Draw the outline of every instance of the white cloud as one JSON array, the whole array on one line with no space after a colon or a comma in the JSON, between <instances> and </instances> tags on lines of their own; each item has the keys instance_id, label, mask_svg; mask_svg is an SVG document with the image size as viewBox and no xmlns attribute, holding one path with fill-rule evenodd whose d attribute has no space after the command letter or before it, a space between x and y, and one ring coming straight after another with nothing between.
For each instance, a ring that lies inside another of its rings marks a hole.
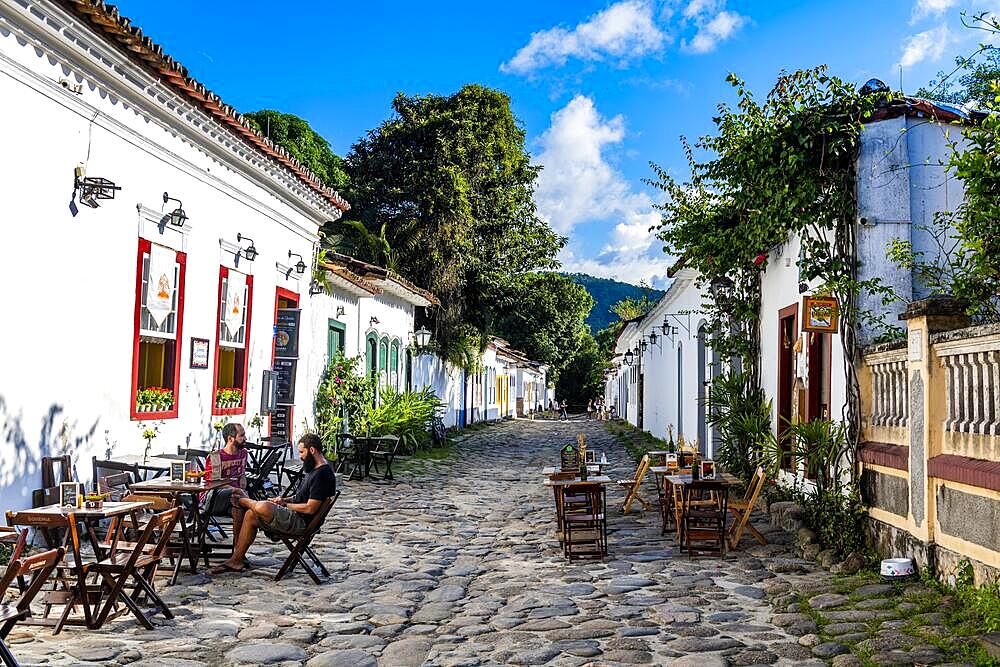
<instances>
[{"instance_id":1,"label":"white cloud","mask_svg":"<svg viewBox=\"0 0 1000 667\"><path fill-rule=\"evenodd\" d=\"M669 39L654 22L652 6L641 0L626 0L612 5L570 30L558 27L533 33L528 44L520 49L511 60L501 65L500 70L506 73L526 74L550 65L563 66L570 57L588 61L599 61L609 57L626 60L659 51Z\"/></svg>"},{"instance_id":2,"label":"white cloud","mask_svg":"<svg viewBox=\"0 0 1000 667\"><path fill-rule=\"evenodd\" d=\"M939 16L948 10L957 5L959 0L916 0L912 11L911 24L929 16Z\"/></svg>"},{"instance_id":3,"label":"white cloud","mask_svg":"<svg viewBox=\"0 0 1000 667\"><path fill-rule=\"evenodd\" d=\"M955 39L947 25L942 24L935 28L907 37L901 45L901 54L896 66L910 67L926 60L933 61L939 60Z\"/></svg>"},{"instance_id":4,"label":"white cloud","mask_svg":"<svg viewBox=\"0 0 1000 667\"><path fill-rule=\"evenodd\" d=\"M683 42L683 48L690 53L699 54L708 53L715 50L720 43L726 41L731 37L748 22L748 18L737 13L728 11L722 11L700 26L695 36L689 41Z\"/></svg>"},{"instance_id":5,"label":"white cloud","mask_svg":"<svg viewBox=\"0 0 1000 667\"><path fill-rule=\"evenodd\" d=\"M550 127L538 140L543 149L537 161L543 166L535 196L539 214L560 233L569 234L579 225L590 222L613 220L617 221L608 231L608 237L597 258L582 258L579 251L565 250L561 257L565 270L582 271L603 277L614 277L632 282L665 275L668 258L661 253L649 228L659 222L659 214L653 207L653 200L646 193L634 191L626 179L609 161L606 152L624 142L625 122L622 116L602 117L591 98L578 94L563 108L552 114Z\"/></svg>"},{"instance_id":6,"label":"white cloud","mask_svg":"<svg viewBox=\"0 0 1000 667\"><path fill-rule=\"evenodd\" d=\"M695 33L691 38L683 41L684 51L697 54L710 52L750 22L748 17L726 10L726 0L620 0L572 28L558 26L533 33L528 43L508 61L499 65L502 72L528 76L543 68L564 66L571 59L589 62L612 60L623 63L652 54L660 53L672 42L674 34ZM654 11L654 3L659 5L659 11Z\"/></svg>"}]
</instances>

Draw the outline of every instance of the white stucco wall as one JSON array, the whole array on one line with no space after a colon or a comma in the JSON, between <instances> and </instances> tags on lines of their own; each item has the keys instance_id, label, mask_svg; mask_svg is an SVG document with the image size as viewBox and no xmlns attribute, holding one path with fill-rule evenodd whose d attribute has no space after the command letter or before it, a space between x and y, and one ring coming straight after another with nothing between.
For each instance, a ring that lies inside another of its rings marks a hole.
<instances>
[{"instance_id":1,"label":"white stucco wall","mask_svg":"<svg viewBox=\"0 0 1000 667\"><path fill-rule=\"evenodd\" d=\"M313 319L306 280L279 274L279 265L289 264L289 249L310 261L318 225L337 213L296 194L262 172L268 161L248 150L244 165L234 151L245 150L226 131L120 58L119 68L142 82L143 89L53 33L50 26L18 6L0 2L0 18L8 29L0 32L0 122L19 131L6 133L0 179L4 184L5 230L0 252L0 305L21 323L0 328L0 345L10 353L0 356L0 420L4 425L4 446L0 455L0 506L23 507L39 484L38 461L42 456L69 453L76 458L79 478L90 479L92 455L143 453L140 423L130 419L137 247L140 237L187 252L183 331L179 342L179 417L162 421L153 452L205 444L213 440L212 413L220 264L254 277L250 330L246 413L229 418L243 421L259 411L261 370L270 367L276 287L298 292L305 322ZM74 166L86 161L88 175L109 178L123 189L97 209L79 205L71 211ZM310 336L302 334L295 425L312 401L310 360L319 355ZM161 202L163 191L183 201L190 231L158 230L152 221L177 204ZM190 337L210 339L209 369L190 369ZM233 252L237 233L252 238L260 254L256 261L235 263ZM82 95L73 94L57 83L61 77L84 83ZM36 12L59 10L40 2Z\"/></svg>"}]
</instances>

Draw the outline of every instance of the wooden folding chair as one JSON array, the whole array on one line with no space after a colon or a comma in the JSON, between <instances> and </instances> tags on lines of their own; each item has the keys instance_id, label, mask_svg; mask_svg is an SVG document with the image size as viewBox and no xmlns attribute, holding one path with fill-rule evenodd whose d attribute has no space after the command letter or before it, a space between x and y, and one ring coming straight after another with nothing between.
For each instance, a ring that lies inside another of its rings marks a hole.
<instances>
[{"instance_id":1,"label":"wooden folding chair","mask_svg":"<svg viewBox=\"0 0 1000 667\"><path fill-rule=\"evenodd\" d=\"M92 566L91 570L99 575L103 589L108 593L94 623L94 628L100 628L121 601L144 627L154 629L147 615L159 612L169 619L173 618L172 612L156 592L152 584L155 571L163 557L180 512L180 508L174 508L152 516L132 547L131 551L124 552L119 550L120 522L124 518L116 516L110 533L113 537L106 557ZM131 579L134 584L133 596L142 593L154 607L147 612L139 607L137 600L127 593L125 589ZM156 537L155 547L150 551L145 548Z\"/></svg>"},{"instance_id":2,"label":"wooden folding chair","mask_svg":"<svg viewBox=\"0 0 1000 667\"><path fill-rule=\"evenodd\" d=\"M40 465L42 478L42 488L58 487L60 483L74 481L75 477L73 473L72 464L72 459L70 455L65 455L56 457L42 457Z\"/></svg>"},{"instance_id":3,"label":"wooden folding chair","mask_svg":"<svg viewBox=\"0 0 1000 667\"><path fill-rule=\"evenodd\" d=\"M683 485L682 499L681 536L681 544L687 549L689 557L696 555L716 555L724 557L726 549L726 527L728 488L723 482L711 480L699 480ZM695 546L696 541L702 546Z\"/></svg>"},{"instance_id":4,"label":"wooden folding chair","mask_svg":"<svg viewBox=\"0 0 1000 667\"><path fill-rule=\"evenodd\" d=\"M24 559L16 557L11 559L0 582L0 600L4 600L10 584L15 580L23 582L27 575L31 575L30 583L23 587L15 605L5 601L0 606L0 658L7 667L18 667L18 662L4 641L15 625L31 615L30 605L66 552L62 546Z\"/></svg>"},{"instance_id":5,"label":"wooden folding chair","mask_svg":"<svg viewBox=\"0 0 1000 667\"><path fill-rule=\"evenodd\" d=\"M766 539L749 521L763 487L766 482L766 475L762 467L758 466L746 490L744 497L740 500L729 501L728 509L735 517L729 531L729 545L731 549L735 549L740 541L744 528L748 529L757 541L761 544L767 544Z\"/></svg>"},{"instance_id":6,"label":"wooden folding chair","mask_svg":"<svg viewBox=\"0 0 1000 667\"><path fill-rule=\"evenodd\" d=\"M651 506L638 492L639 488L648 469L650 464L650 459L648 454L644 454L632 479L621 479L616 481L616 484L626 489L627 494L621 510L623 514L627 514L631 508L632 503L637 499L639 501L644 510L649 510Z\"/></svg>"},{"instance_id":7,"label":"wooden folding chair","mask_svg":"<svg viewBox=\"0 0 1000 667\"><path fill-rule=\"evenodd\" d=\"M260 501L280 494L280 488L275 488L271 478L272 473L276 472L276 468L284 453L283 449L275 448L267 451L262 456L256 469L253 473L248 472L246 476L247 480L246 493L251 499Z\"/></svg>"},{"instance_id":8,"label":"wooden folding chair","mask_svg":"<svg viewBox=\"0 0 1000 667\"><path fill-rule=\"evenodd\" d=\"M276 538L283 542L289 550L289 554L274 578L275 581L279 581L293 570L296 565L300 564L313 581L318 585L322 582L319 577L302 555L307 555L325 577L329 578L330 574L311 548L310 544L315 535L321 528L329 512L341 493L337 491L334 495L324 500L303 533L299 535L292 535L269 530L264 531L272 539Z\"/></svg>"},{"instance_id":9,"label":"wooden folding chair","mask_svg":"<svg viewBox=\"0 0 1000 667\"><path fill-rule=\"evenodd\" d=\"M564 555L570 561L588 558L602 559L607 556L607 532L605 490L601 485L581 483L566 486L563 505L562 532Z\"/></svg>"},{"instance_id":10,"label":"wooden folding chair","mask_svg":"<svg viewBox=\"0 0 1000 667\"><path fill-rule=\"evenodd\" d=\"M391 466L399 446L399 437L392 435L387 435L371 439L374 445L369 452L369 469L368 473L370 477L372 468L379 475L378 468L379 463L385 464L385 473L381 476L385 480L394 480L393 476Z\"/></svg>"},{"instance_id":11,"label":"wooden folding chair","mask_svg":"<svg viewBox=\"0 0 1000 667\"><path fill-rule=\"evenodd\" d=\"M189 560L190 570L193 573L197 571L197 555L194 550L191 533L183 509L177 505L176 499L168 495L151 493L141 494L129 493L120 499L125 502L142 502L151 503L147 511L149 518L159 513L179 507L178 521L174 524L173 539L168 542L162 556L170 562L168 568L161 567L162 561L153 572L153 576L167 576L169 585L175 585L185 558ZM140 519L133 513L130 521L134 536L138 536L148 526L148 519ZM118 547L123 549L134 548L136 541L126 541L119 536ZM145 548L148 553L153 553L158 547L157 543L147 543ZM109 531L109 537L113 534ZM104 546L110 546L109 542Z\"/></svg>"}]
</instances>

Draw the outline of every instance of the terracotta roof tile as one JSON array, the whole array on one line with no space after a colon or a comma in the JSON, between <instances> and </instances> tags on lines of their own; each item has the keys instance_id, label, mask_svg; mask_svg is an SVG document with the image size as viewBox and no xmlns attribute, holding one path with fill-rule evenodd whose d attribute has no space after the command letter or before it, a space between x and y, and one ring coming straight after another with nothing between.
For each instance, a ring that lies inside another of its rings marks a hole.
<instances>
[{"instance_id":1,"label":"terracotta roof tile","mask_svg":"<svg viewBox=\"0 0 1000 667\"><path fill-rule=\"evenodd\" d=\"M351 209L349 203L335 191L327 186L308 168L290 156L288 152L251 128L249 121L200 83L189 76L187 69L167 54L127 18L119 14L117 7L100 0L58 0L62 5L81 18L140 65L150 70L153 75L162 79L177 92L201 108L209 115L228 127L252 146L291 171L295 176L327 201L343 211Z\"/></svg>"}]
</instances>

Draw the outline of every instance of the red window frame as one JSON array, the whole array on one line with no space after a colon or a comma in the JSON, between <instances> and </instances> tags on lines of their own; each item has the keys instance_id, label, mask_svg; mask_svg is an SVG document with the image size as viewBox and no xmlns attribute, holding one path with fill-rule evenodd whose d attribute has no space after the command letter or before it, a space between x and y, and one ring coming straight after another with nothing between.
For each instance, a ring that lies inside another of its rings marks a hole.
<instances>
[{"instance_id":1,"label":"red window frame","mask_svg":"<svg viewBox=\"0 0 1000 667\"><path fill-rule=\"evenodd\" d=\"M276 326L280 300L285 299L294 303L294 308L299 308L300 300L300 295L285 288L280 287L276 287L274 306L273 321ZM288 406L288 433L289 441L293 443L294 406ZM271 353L272 369L275 358L275 351L276 341L274 336L272 336L272 355ZM268 418L268 436L271 436L271 431L270 416Z\"/></svg>"},{"instance_id":2,"label":"red window frame","mask_svg":"<svg viewBox=\"0 0 1000 667\"><path fill-rule=\"evenodd\" d=\"M218 371L221 336L222 290L223 280L228 279L229 268L224 266L220 266L218 285L218 297L217 308L215 312L216 328L215 363L213 367L213 390L211 398L212 415L227 415L246 414L248 376L250 357L250 350L253 292L253 278L252 274L246 274L247 297L245 306L246 310L246 328L244 338L244 356L241 404L234 408L217 408L215 397L218 390Z\"/></svg>"},{"instance_id":3,"label":"red window frame","mask_svg":"<svg viewBox=\"0 0 1000 667\"><path fill-rule=\"evenodd\" d=\"M129 400L131 420L169 419L178 418L180 396L179 381L181 362L184 309L186 265L186 252L176 251L176 260L179 266L177 290L177 322L175 343L173 385L174 397L173 409L168 411L138 413L135 395L138 389L138 377L140 342L140 324L142 304L142 280L144 256L151 252L151 241L139 237L138 243L134 318L134 331L131 388Z\"/></svg>"}]
</instances>

